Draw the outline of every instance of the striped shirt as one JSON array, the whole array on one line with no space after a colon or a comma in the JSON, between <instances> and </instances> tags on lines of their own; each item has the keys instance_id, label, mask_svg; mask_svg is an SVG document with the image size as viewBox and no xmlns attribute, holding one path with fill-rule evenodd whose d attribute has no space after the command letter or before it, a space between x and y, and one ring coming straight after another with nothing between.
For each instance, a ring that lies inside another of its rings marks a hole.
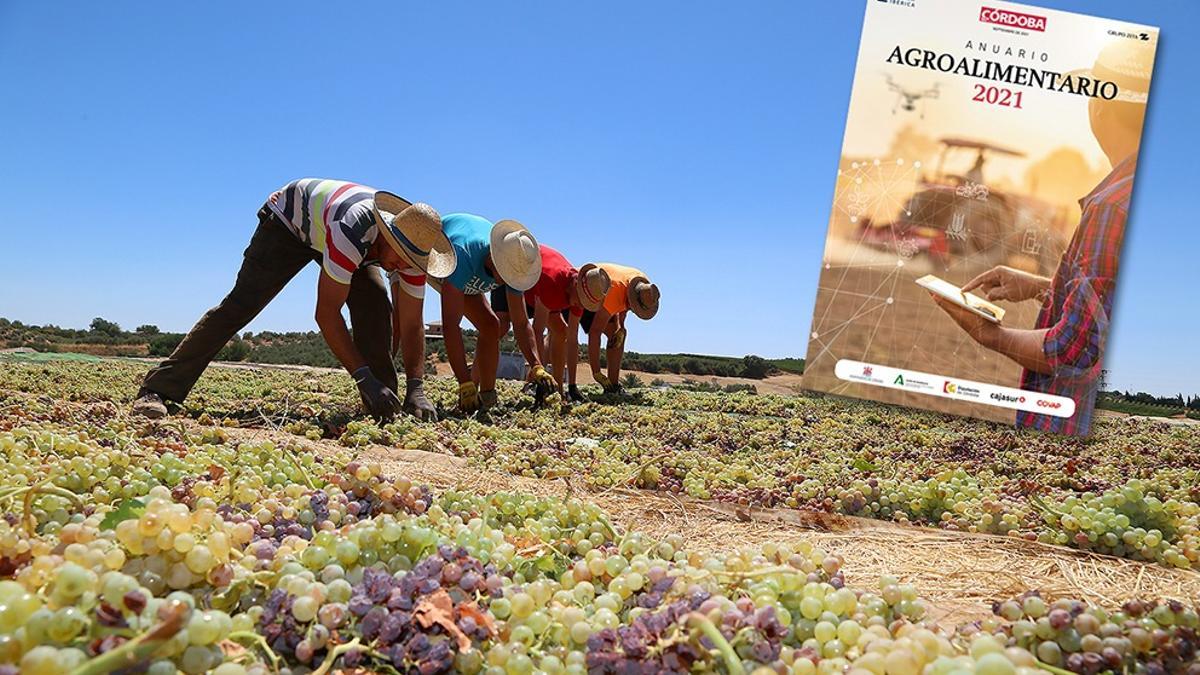
<instances>
[{"instance_id":1,"label":"striped shirt","mask_svg":"<svg viewBox=\"0 0 1200 675\"><path fill-rule=\"evenodd\" d=\"M363 263L368 250L378 234L373 214L375 189L350 182L326 179L306 178L293 181L282 188L277 199L271 201L271 208L303 243L322 255L322 269L334 280L348 285L354 273Z\"/></svg>"},{"instance_id":2,"label":"striped shirt","mask_svg":"<svg viewBox=\"0 0 1200 675\"><path fill-rule=\"evenodd\" d=\"M405 269L389 271L387 275L391 286L397 286L410 296L419 299L423 299L425 294L426 280L426 276L415 268L410 267ZM395 294L393 291L393 299Z\"/></svg>"}]
</instances>

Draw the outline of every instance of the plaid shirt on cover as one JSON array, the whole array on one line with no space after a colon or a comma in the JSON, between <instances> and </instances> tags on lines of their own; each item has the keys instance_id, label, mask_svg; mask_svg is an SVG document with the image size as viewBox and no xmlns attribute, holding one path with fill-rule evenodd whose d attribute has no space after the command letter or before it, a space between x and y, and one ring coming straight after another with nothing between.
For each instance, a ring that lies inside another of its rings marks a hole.
<instances>
[{"instance_id":1,"label":"plaid shirt on cover","mask_svg":"<svg viewBox=\"0 0 1200 675\"><path fill-rule=\"evenodd\" d=\"M1042 347L1053 372L1048 375L1026 370L1022 374L1021 388L1072 398L1076 404L1076 413L1070 419L1019 411L1016 420L1016 425L1059 433L1085 435L1090 429L1102 362L1103 346L1109 327L1120 249L1124 233L1136 162L1135 154L1122 162L1090 193L1080 200L1082 211L1080 222L1054 276L1049 296L1038 317L1035 329L1049 329Z\"/></svg>"}]
</instances>

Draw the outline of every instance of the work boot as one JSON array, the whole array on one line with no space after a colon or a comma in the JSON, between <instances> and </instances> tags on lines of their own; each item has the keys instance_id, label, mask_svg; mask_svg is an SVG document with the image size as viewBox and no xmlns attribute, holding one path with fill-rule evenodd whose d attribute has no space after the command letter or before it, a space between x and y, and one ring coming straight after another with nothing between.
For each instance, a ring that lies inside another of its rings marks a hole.
<instances>
[{"instance_id":1,"label":"work boot","mask_svg":"<svg viewBox=\"0 0 1200 675\"><path fill-rule=\"evenodd\" d=\"M139 392L139 396L133 403L131 409L131 414L135 416L139 416L151 419L159 419L167 415L168 411L164 401L159 394L144 389Z\"/></svg>"}]
</instances>

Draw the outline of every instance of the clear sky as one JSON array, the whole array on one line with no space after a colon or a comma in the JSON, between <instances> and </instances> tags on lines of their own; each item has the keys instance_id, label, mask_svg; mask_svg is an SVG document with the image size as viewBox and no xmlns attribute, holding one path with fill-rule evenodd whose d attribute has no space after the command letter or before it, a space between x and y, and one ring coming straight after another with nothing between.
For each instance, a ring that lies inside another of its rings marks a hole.
<instances>
[{"instance_id":1,"label":"clear sky","mask_svg":"<svg viewBox=\"0 0 1200 675\"><path fill-rule=\"evenodd\" d=\"M575 262L609 260L643 267L664 291L659 317L630 327L632 350L779 356L804 355L865 1L407 3L209 2L65 3L1 0L0 5L0 116L6 259L0 270L0 316L80 328L99 315L129 327L152 322L167 330L185 330L230 288L261 203L270 191L295 177L314 176L354 180L430 203L443 212L470 211L495 219L517 218ZM1195 208L1200 4L1191 0L1041 0L1043 5L1161 26L1162 34L1108 360L1114 386L1168 393L1200 391L1196 288L1200 234ZM316 266L309 266L248 329L312 330ZM426 316L436 316L436 293L430 291Z\"/></svg>"}]
</instances>

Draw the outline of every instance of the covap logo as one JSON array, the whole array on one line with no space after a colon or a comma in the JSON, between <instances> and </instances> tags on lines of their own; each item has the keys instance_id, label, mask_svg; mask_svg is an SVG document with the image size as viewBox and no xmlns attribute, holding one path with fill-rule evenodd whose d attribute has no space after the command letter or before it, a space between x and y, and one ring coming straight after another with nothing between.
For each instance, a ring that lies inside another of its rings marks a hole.
<instances>
[{"instance_id":1,"label":"covap logo","mask_svg":"<svg viewBox=\"0 0 1200 675\"><path fill-rule=\"evenodd\" d=\"M949 393L953 394L958 392L958 386L954 383L948 380L944 382L943 389L943 393Z\"/></svg>"},{"instance_id":2,"label":"covap logo","mask_svg":"<svg viewBox=\"0 0 1200 675\"><path fill-rule=\"evenodd\" d=\"M979 21L1014 28L1044 32L1046 27L1046 17L987 7L981 7Z\"/></svg>"}]
</instances>

